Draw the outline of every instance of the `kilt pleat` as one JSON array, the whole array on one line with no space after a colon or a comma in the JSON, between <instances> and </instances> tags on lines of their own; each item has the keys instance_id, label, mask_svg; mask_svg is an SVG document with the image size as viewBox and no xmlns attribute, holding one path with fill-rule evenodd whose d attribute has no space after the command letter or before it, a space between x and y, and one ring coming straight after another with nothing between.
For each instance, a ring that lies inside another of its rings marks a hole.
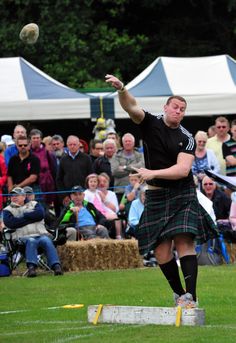
<instances>
[{"instance_id":1,"label":"kilt pleat","mask_svg":"<svg viewBox=\"0 0 236 343\"><path fill-rule=\"evenodd\" d=\"M144 206L144 210L141 218L139 227L136 232L136 236L138 240L140 253L143 254L155 249L162 241L173 238L176 235L182 233L187 233L192 234L195 240L200 244L218 236L218 231L212 219L198 201L195 188L190 188L181 190L176 189L162 188L164 189L150 190L146 190L146 198Z\"/></svg>"}]
</instances>

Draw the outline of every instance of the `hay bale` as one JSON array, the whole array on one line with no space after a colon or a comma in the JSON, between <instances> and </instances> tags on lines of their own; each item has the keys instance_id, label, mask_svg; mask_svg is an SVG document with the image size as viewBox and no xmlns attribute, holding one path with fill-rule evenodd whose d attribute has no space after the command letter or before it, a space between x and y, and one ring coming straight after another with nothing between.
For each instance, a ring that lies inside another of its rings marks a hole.
<instances>
[{"instance_id":1,"label":"hay bale","mask_svg":"<svg viewBox=\"0 0 236 343\"><path fill-rule=\"evenodd\" d=\"M138 268L143 266L141 258L139 254L137 240L116 240L94 239L84 241L69 241L64 245L58 247L58 252L62 265L64 271L98 270L115 269L119 269Z\"/></svg>"}]
</instances>

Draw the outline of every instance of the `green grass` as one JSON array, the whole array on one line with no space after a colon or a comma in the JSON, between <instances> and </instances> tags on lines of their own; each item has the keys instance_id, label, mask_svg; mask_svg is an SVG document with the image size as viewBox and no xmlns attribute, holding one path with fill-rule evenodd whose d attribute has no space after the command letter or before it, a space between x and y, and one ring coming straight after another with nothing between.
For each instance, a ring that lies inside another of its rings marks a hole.
<instances>
[{"instance_id":1,"label":"green grass","mask_svg":"<svg viewBox=\"0 0 236 343\"><path fill-rule=\"evenodd\" d=\"M153 306L168 307L173 306L172 294L159 268L128 270L86 272L76 273L67 273L62 277L55 277L51 275L41 275L33 279L22 277L0 278L0 342L21 342L28 343L55 342L59 343L70 342L125 343L129 342L140 343L152 342L191 343L211 342L216 343L236 343L236 294L235 279L236 265L224 266L214 267L199 267L198 292L200 307L206 310L206 325L202 327L185 327L146 325L99 324L95 326L87 322L87 306L94 304L109 304L139 306ZM80 303L86 305L81 309L49 309L47 308ZM19 311L23 312L2 313L6 311Z\"/></svg>"}]
</instances>

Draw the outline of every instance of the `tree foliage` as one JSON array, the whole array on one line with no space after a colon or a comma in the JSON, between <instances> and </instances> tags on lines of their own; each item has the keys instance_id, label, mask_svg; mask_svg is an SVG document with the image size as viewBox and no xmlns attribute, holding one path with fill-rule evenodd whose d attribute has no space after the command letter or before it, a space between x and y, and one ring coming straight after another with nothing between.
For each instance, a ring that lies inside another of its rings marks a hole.
<instances>
[{"instance_id":1,"label":"tree foliage","mask_svg":"<svg viewBox=\"0 0 236 343\"><path fill-rule=\"evenodd\" d=\"M121 0L54 0L2 0L0 7L1 22L0 31L1 48L0 57L21 56L57 80L73 88L96 87L105 87L104 77L105 73L114 73L122 78L126 82L131 80L158 56L169 56L182 57L205 56L221 54L228 54L235 58L236 36L236 0ZM33 46L24 45L19 39L19 33L22 27L29 22L34 22L38 24L40 29L40 36L38 42Z\"/></svg>"}]
</instances>

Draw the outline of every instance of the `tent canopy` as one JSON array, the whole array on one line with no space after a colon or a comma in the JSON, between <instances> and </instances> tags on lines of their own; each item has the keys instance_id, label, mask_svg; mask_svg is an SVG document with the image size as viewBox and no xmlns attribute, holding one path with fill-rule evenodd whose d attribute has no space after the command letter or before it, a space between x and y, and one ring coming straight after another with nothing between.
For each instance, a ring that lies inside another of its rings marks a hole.
<instances>
[{"instance_id":1,"label":"tent canopy","mask_svg":"<svg viewBox=\"0 0 236 343\"><path fill-rule=\"evenodd\" d=\"M90 95L83 94L60 83L49 76L31 64L21 57L14 57L12 58L0 58L0 82L1 86L0 99L0 121L35 120L60 119L90 118Z\"/></svg>"},{"instance_id":2,"label":"tent canopy","mask_svg":"<svg viewBox=\"0 0 236 343\"><path fill-rule=\"evenodd\" d=\"M196 115L202 116L217 115L223 115L236 113L236 62L228 55L193 58L183 58L159 57L125 87L137 98L138 103L145 109L153 113L159 113L163 111L163 106L170 95L180 95L186 98L188 104L186 114L191 116ZM120 106L117 97L117 92L112 95L115 99L115 117L121 118L126 116Z\"/></svg>"}]
</instances>

